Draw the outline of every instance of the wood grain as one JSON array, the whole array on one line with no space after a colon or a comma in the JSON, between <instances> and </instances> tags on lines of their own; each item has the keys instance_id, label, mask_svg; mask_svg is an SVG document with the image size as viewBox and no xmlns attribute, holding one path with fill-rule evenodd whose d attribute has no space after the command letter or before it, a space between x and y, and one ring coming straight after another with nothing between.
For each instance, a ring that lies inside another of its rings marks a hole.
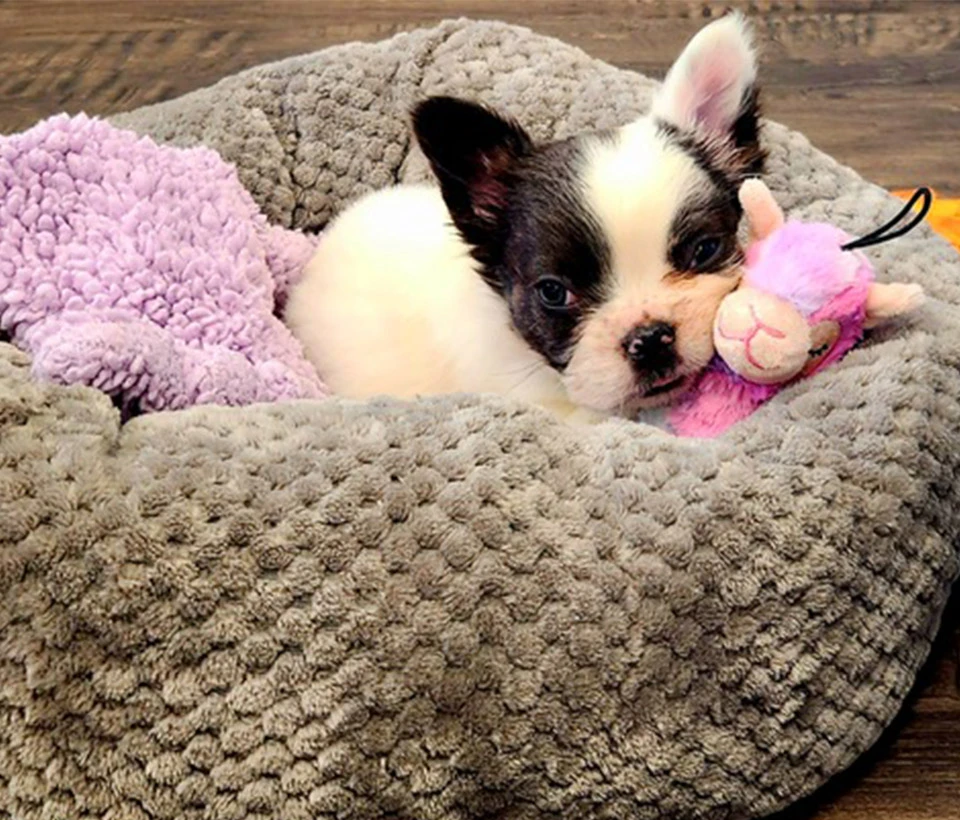
<instances>
[{"instance_id":1,"label":"wood grain","mask_svg":"<svg viewBox=\"0 0 960 820\"><path fill-rule=\"evenodd\" d=\"M960 3L949 0L811 0L710 3L673 0L377 0L127 0L0 0L0 132L20 129L57 110L109 113L173 97L251 65L351 40L371 40L454 16L506 19L570 41L594 55L622 66L659 75L697 27L728 5L740 7L755 17L764 49L763 77L768 115L808 134L815 144L887 187L911 187L924 182L946 193L960 193L953 142L960 131Z\"/></svg>"},{"instance_id":2,"label":"wood grain","mask_svg":"<svg viewBox=\"0 0 960 820\"><path fill-rule=\"evenodd\" d=\"M946 194L960 195L960 2L949 0L765 0L723 3L675 0L354 0L0 0L0 134L21 129L59 110L107 114L174 97L249 66L351 40L372 40L455 16L500 19L529 26L578 45L595 56L625 67L660 76L685 42L705 21L729 6L740 7L755 19L763 49L762 78L768 115L806 133L815 144L884 186L904 188L928 183ZM871 753L820 793L780 816L789 820L960 820L960 606L954 606L915 696L891 730Z\"/></svg>"}]
</instances>

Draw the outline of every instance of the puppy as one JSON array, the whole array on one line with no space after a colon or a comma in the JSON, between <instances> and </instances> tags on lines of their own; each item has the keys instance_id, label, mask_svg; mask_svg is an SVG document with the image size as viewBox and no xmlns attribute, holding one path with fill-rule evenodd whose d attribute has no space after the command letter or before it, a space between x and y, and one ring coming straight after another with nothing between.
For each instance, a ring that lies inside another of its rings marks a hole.
<instances>
[{"instance_id":1,"label":"puppy","mask_svg":"<svg viewBox=\"0 0 960 820\"><path fill-rule=\"evenodd\" d=\"M711 324L720 300L737 285L742 257L736 236L741 211L736 192L743 178L762 172L764 154L759 144L755 56L745 19L733 13L705 27L693 38L669 72L647 115L617 130L536 145L520 125L476 104L447 97L428 98L413 111L414 134L440 186L402 186L370 194L342 212L328 227L302 279L289 298L285 319L316 368L335 393L356 399L382 394L404 397L453 392L496 393L536 403L572 419L632 414L674 399L713 355Z\"/></svg>"}]
</instances>

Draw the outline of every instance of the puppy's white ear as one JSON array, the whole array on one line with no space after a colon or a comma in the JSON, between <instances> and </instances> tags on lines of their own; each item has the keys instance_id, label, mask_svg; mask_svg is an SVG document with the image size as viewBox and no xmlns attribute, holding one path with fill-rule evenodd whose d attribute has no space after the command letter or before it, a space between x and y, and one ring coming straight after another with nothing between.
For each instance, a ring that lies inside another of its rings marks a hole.
<instances>
[{"instance_id":1,"label":"puppy's white ear","mask_svg":"<svg viewBox=\"0 0 960 820\"><path fill-rule=\"evenodd\" d=\"M757 103L756 90L756 58L749 24L740 13L734 12L704 27L691 40L669 71L654 100L651 113L656 117L681 129L697 132L707 137L730 137L737 145L756 136ZM738 130L750 131L751 119L753 133L737 134Z\"/></svg>"}]
</instances>

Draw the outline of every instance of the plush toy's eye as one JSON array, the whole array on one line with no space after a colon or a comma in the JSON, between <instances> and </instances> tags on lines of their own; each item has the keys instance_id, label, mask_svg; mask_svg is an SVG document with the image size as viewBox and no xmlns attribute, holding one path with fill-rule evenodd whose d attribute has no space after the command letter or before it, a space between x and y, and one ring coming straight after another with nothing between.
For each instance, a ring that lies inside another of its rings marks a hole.
<instances>
[{"instance_id":1,"label":"plush toy's eye","mask_svg":"<svg viewBox=\"0 0 960 820\"><path fill-rule=\"evenodd\" d=\"M538 281L535 287L541 302L544 306L553 309L563 309L571 307L575 301L573 294L558 280L549 278Z\"/></svg>"},{"instance_id":2,"label":"plush toy's eye","mask_svg":"<svg viewBox=\"0 0 960 820\"><path fill-rule=\"evenodd\" d=\"M803 376L809 375L815 371L833 349L840 335L840 326L835 322L827 320L819 323L810 329L810 347L808 351L808 358L802 371Z\"/></svg>"}]
</instances>

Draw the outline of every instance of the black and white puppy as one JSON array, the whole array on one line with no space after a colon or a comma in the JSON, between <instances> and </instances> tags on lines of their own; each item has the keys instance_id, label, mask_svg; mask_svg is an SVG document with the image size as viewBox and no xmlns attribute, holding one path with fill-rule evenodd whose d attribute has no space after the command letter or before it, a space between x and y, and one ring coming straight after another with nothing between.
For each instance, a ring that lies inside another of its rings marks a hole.
<instances>
[{"instance_id":1,"label":"black and white puppy","mask_svg":"<svg viewBox=\"0 0 960 820\"><path fill-rule=\"evenodd\" d=\"M413 112L414 132L441 186L401 186L371 194L350 206L328 227L303 278L290 297L285 319L319 372L336 394L359 399L383 393L400 397L453 392L494 392L537 403L571 418L633 413L669 401L706 365L713 352L711 326L719 301L738 284L742 254L737 242L739 182L762 171L764 155L759 144L755 57L746 21L735 13L708 25L693 38L669 72L647 115L614 131L536 145L519 125L473 103L443 97L427 99Z\"/></svg>"}]
</instances>

